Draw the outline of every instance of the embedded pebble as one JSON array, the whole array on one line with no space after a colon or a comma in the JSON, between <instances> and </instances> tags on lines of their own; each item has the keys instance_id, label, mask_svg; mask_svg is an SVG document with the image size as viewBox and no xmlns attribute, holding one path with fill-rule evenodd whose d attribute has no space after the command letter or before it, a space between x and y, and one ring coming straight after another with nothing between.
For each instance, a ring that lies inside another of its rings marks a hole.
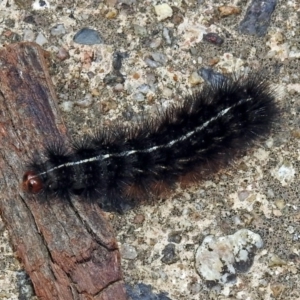
<instances>
[{"instance_id":1,"label":"embedded pebble","mask_svg":"<svg viewBox=\"0 0 300 300\"><path fill-rule=\"evenodd\" d=\"M137 257L137 253L135 247L132 246L128 244L123 244L121 247L122 258L125 259L132 260L136 258Z\"/></svg>"},{"instance_id":2,"label":"embedded pebble","mask_svg":"<svg viewBox=\"0 0 300 300\"><path fill-rule=\"evenodd\" d=\"M91 106L93 102L93 98L91 94L86 94L84 98L80 99L75 102L76 105L82 107L82 108L86 108Z\"/></svg>"},{"instance_id":3,"label":"embedded pebble","mask_svg":"<svg viewBox=\"0 0 300 300\"><path fill-rule=\"evenodd\" d=\"M139 214L135 215L135 216L132 222L132 223L137 224L142 224L144 222L145 218L146 217L142 214Z\"/></svg>"},{"instance_id":4,"label":"embedded pebble","mask_svg":"<svg viewBox=\"0 0 300 300\"><path fill-rule=\"evenodd\" d=\"M32 24L36 24L35 19L32 15L28 15L30 16L26 16L23 20L25 23Z\"/></svg>"},{"instance_id":5,"label":"embedded pebble","mask_svg":"<svg viewBox=\"0 0 300 300\"><path fill-rule=\"evenodd\" d=\"M66 32L65 28L63 24L57 24L59 25L54 25L56 26L52 27L50 31L51 35L56 36L62 35L66 33Z\"/></svg>"},{"instance_id":6,"label":"embedded pebble","mask_svg":"<svg viewBox=\"0 0 300 300\"><path fill-rule=\"evenodd\" d=\"M271 17L276 5L277 0L252 0L252 1L247 10L244 19L240 22L239 27L240 32L244 34L261 36L265 35L269 26Z\"/></svg>"},{"instance_id":7,"label":"embedded pebble","mask_svg":"<svg viewBox=\"0 0 300 300\"><path fill-rule=\"evenodd\" d=\"M168 28L164 27L163 30L162 35L165 40L167 44L171 45L172 43L171 37L170 34L170 30Z\"/></svg>"},{"instance_id":8,"label":"embedded pebble","mask_svg":"<svg viewBox=\"0 0 300 300\"><path fill-rule=\"evenodd\" d=\"M178 25L184 22L184 18L182 14L181 13L177 13L173 15L172 19L172 23L174 23L174 25Z\"/></svg>"},{"instance_id":9,"label":"embedded pebble","mask_svg":"<svg viewBox=\"0 0 300 300\"><path fill-rule=\"evenodd\" d=\"M155 49L153 48L158 48L161 44L162 40L163 39L159 37L154 39L150 42L149 47Z\"/></svg>"},{"instance_id":10,"label":"embedded pebble","mask_svg":"<svg viewBox=\"0 0 300 300\"><path fill-rule=\"evenodd\" d=\"M18 299L33 299L35 295L30 277L28 275L25 271L21 270L20 270L16 272L17 285L19 292ZM1 299L5 299L7 297L0 297Z\"/></svg>"},{"instance_id":11,"label":"embedded pebble","mask_svg":"<svg viewBox=\"0 0 300 300\"><path fill-rule=\"evenodd\" d=\"M282 186L286 186L294 180L295 174L295 170L293 166L290 162L284 162L284 163L271 171L271 174L281 182Z\"/></svg>"},{"instance_id":12,"label":"embedded pebble","mask_svg":"<svg viewBox=\"0 0 300 300\"><path fill-rule=\"evenodd\" d=\"M104 83L108 85L115 85L119 83L124 83L125 81L124 76L120 73L118 72L117 74L113 73L110 73L105 76L103 80Z\"/></svg>"},{"instance_id":13,"label":"embedded pebble","mask_svg":"<svg viewBox=\"0 0 300 300\"><path fill-rule=\"evenodd\" d=\"M95 88L91 90L91 95L95 97L96 95L96 97L100 96L100 92L99 92L98 88ZM90 75L88 75L89 77L90 79ZM90 74L92 73L91 71Z\"/></svg>"},{"instance_id":14,"label":"embedded pebble","mask_svg":"<svg viewBox=\"0 0 300 300\"><path fill-rule=\"evenodd\" d=\"M175 231L171 231L173 232L169 233L168 238L168 242L173 243L177 243L177 244L181 242L182 236L181 237L181 232Z\"/></svg>"},{"instance_id":15,"label":"embedded pebble","mask_svg":"<svg viewBox=\"0 0 300 300\"><path fill-rule=\"evenodd\" d=\"M294 83L296 84L288 84L287 87L287 91L289 92L293 92L300 93L300 84L298 83Z\"/></svg>"},{"instance_id":16,"label":"embedded pebble","mask_svg":"<svg viewBox=\"0 0 300 300\"><path fill-rule=\"evenodd\" d=\"M255 253L257 249L263 247L263 242L260 235L246 229L241 229L232 235L224 236L223 237L207 236L197 250L195 258L196 260L195 265L198 272L206 281L207 286L211 288L221 284L231 283L236 281L237 273L243 273L249 270L253 263Z\"/></svg>"},{"instance_id":17,"label":"embedded pebble","mask_svg":"<svg viewBox=\"0 0 300 300\"><path fill-rule=\"evenodd\" d=\"M116 18L117 14L118 16L118 11L114 8L112 8L106 13L105 18L109 19L113 19Z\"/></svg>"},{"instance_id":18,"label":"embedded pebble","mask_svg":"<svg viewBox=\"0 0 300 300\"><path fill-rule=\"evenodd\" d=\"M147 285L143 283L139 283L134 286L129 286L131 285L126 284L126 288L127 296L130 298L127 300L171 300L171 299L167 297L167 293L162 292L158 294L154 294L152 290L152 286L151 285Z\"/></svg>"},{"instance_id":19,"label":"embedded pebble","mask_svg":"<svg viewBox=\"0 0 300 300\"><path fill-rule=\"evenodd\" d=\"M268 188L267 193L267 197L270 198L274 198L275 196L275 195L274 191L270 188Z\"/></svg>"},{"instance_id":20,"label":"embedded pebble","mask_svg":"<svg viewBox=\"0 0 300 300\"><path fill-rule=\"evenodd\" d=\"M152 85L157 81L155 74L149 72L149 73L146 74L146 79L149 84Z\"/></svg>"},{"instance_id":21,"label":"embedded pebble","mask_svg":"<svg viewBox=\"0 0 300 300\"><path fill-rule=\"evenodd\" d=\"M106 113L111 110L114 109L118 108L117 107L117 105L116 101L112 100L105 100L101 102L101 108L104 113Z\"/></svg>"},{"instance_id":22,"label":"embedded pebble","mask_svg":"<svg viewBox=\"0 0 300 300\"><path fill-rule=\"evenodd\" d=\"M175 252L175 245L170 243L171 244L166 245L164 249L162 251L163 257L161 259L162 262L166 264L171 264L175 263L178 259L178 257Z\"/></svg>"},{"instance_id":23,"label":"embedded pebble","mask_svg":"<svg viewBox=\"0 0 300 300\"><path fill-rule=\"evenodd\" d=\"M145 36L149 33L147 33L147 29L144 27L137 24L135 24L133 25L134 31L134 33L137 35L141 36Z\"/></svg>"},{"instance_id":24,"label":"embedded pebble","mask_svg":"<svg viewBox=\"0 0 300 300\"><path fill-rule=\"evenodd\" d=\"M238 193L238 197L240 201L244 201L245 200L250 196L250 192L246 190L242 190L244 191L239 191Z\"/></svg>"},{"instance_id":25,"label":"embedded pebble","mask_svg":"<svg viewBox=\"0 0 300 300\"><path fill-rule=\"evenodd\" d=\"M47 43L48 43L48 41L42 33L38 33L37 37L36 38L35 42L41 46L42 46Z\"/></svg>"},{"instance_id":26,"label":"embedded pebble","mask_svg":"<svg viewBox=\"0 0 300 300\"><path fill-rule=\"evenodd\" d=\"M199 69L197 73L208 83L212 85L217 85L219 84L227 78L222 74L218 72L217 72L210 68L205 68L203 67Z\"/></svg>"},{"instance_id":27,"label":"embedded pebble","mask_svg":"<svg viewBox=\"0 0 300 300\"><path fill-rule=\"evenodd\" d=\"M32 5L32 8L35 10L43 10L51 7L50 6L50 5L48 1L46 0L35 0Z\"/></svg>"},{"instance_id":28,"label":"embedded pebble","mask_svg":"<svg viewBox=\"0 0 300 300\"><path fill-rule=\"evenodd\" d=\"M115 71L117 71L121 69L122 65L122 61L124 58L128 58L129 56L129 54L125 52L115 51L113 55L113 60L112 65Z\"/></svg>"},{"instance_id":29,"label":"embedded pebble","mask_svg":"<svg viewBox=\"0 0 300 300\"><path fill-rule=\"evenodd\" d=\"M116 51L113 54L113 58L112 63L113 71L110 73L105 75L103 82L108 85L114 85L121 84L125 82L125 79L123 75L120 71L120 70L122 66L122 60L125 58L129 57L128 53L124 52Z\"/></svg>"},{"instance_id":30,"label":"embedded pebble","mask_svg":"<svg viewBox=\"0 0 300 300\"><path fill-rule=\"evenodd\" d=\"M197 71L194 71L189 77L188 79L190 84L192 85L190 86L195 86L203 82L203 80L201 76L200 77Z\"/></svg>"},{"instance_id":31,"label":"embedded pebble","mask_svg":"<svg viewBox=\"0 0 300 300\"><path fill-rule=\"evenodd\" d=\"M58 50L58 51L57 55L56 55L59 60L63 61L68 58L69 58L69 54L67 50L65 48L61 47Z\"/></svg>"},{"instance_id":32,"label":"embedded pebble","mask_svg":"<svg viewBox=\"0 0 300 300\"><path fill-rule=\"evenodd\" d=\"M202 287L200 283L196 282L190 282L187 287L189 291L192 295L195 295L199 293L201 289L201 287Z\"/></svg>"},{"instance_id":33,"label":"embedded pebble","mask_svg":"<svg viewBox=\"0 0 300 300\"><path fill-rule=\"evenodd\" d=\"M273 267L286 265L288 263L282 259L278 256L274 254L270 257L269 264L268 263L269 267Z\"/></svg>"},{"instance_id":34,"label":"embedded pebble","mask_svg":"<svg viewBox=\"0 0 300 300\"><path fill-rule=\"evenodd\" d=\"M29 29L25 30L24 29L24 33L23 40L26 41L30 41L30 42L34 41L35 35L33 31Z\"/></svg>"},{"instance_id":35,"label":"embedded pebble","mask_svg":"<svg viewBox=\"0 0 300 300\"><path fill-rule=\"evenodd\" d=\"M292 226L288 226L287 231L291 234L293 234L295 232L295 228Z\"/></svg>"},{"instance_id":36,"label":"embedded pebble","mask_svg":"<svg viewBox=\"0 0 300 300\"><path fill-rule=\"evenodd\" d=\"M14 3L19 9L29 10L31 9L32 1L32 0L31 1L25 0L15 0ZM15 8L13 8L13 11L15 11ZM11 7L11 5L8 6ZM0 294L1 295L1 291ZM2 2L3 4L3 1ZM2 299L1 297L0 298Z\"/></svg>"},{"instance_id":37,"label":"embedded pebble","mask_svg":"<svg viewBox=\"0 0 300 300\"><path fill-rule=\"evenodd\" d=\"M61 110L65 111L63 112L68 112L72 111L73 107L74 107L74 103L71 101L65 101L63 102L59 105Z\"/></svg>"},{"instance_id":38,"label":"embedded pebble","mask_svg":"<svg viewBox=\"0 0 300 300\"><path fill-rule=\"evenodd\" d=\"M157 5L154 7L157 17L158 21L160 21L172 16L173 12L172 8L167 4L165 3Z\"/></svg>"},{"instance_id":39,"label":"embedded pebble","mask_svg":"<svg viewBox=\"0 0 300 300\"><path fill-rule=\"evenodd\" d=\"M4 23L5 25L11 29L14 27L15 27L15 20L10 18L9 18L5 20Z\"/></svg>"},{"instance_id":40,"label":"embedded pebble","mask_svg":"<svg viewBox=\"0 0 300 300\"><path fill-rule=\"evenodd\" d=\"M222 6L218 8L221 17L225 17L235 14L240 14L241 10L239 7L233 6Z\"/></svg>"},{"instance_id":41,"label":"embedded pebble","mask_svg":"<svg viewBox=\"0 0 300 300\"><path fill-rule=\"evenodd\" d=\"M143 84L141 85L136 89L143 94L147 94L150 90L150 86L147 84Z\"/></svg>"},{"instance_id":42,"label":"embedded pebble","mask_svg":"<svg viewBox=\"0 0 300 300\"><path fill-rule=\"evenodd\" d=\"M87 28L83 28L77 32L74 36L73 38L74 42L78 43L79 44L90 45L99 44L103 43L103 39L102 39L97 31L93 29Z\"/></svg>"},{"instance_id":43,"label":"embedded pebble","mask_svg":"<svg viewBox=\"0 0 300 300\"><path fill-rule=\"evenodd\" d=\"M136 0L122 0L120 1L121 0L117 1L120 2L129 6L132 5L136 5Z\"/></svg>"},{"instance_id":44,"label":"embedded pebble","mask_svg":"<svg viewBox=\"0 0 300 300\"><path fill-rule=\"evenodd\" d=\"M136 93L131 97L136 101L141 102L145 100L145 98L143 94L141 93Z\"/></svg>"},{"instance_id":45,"label":"embedded pebble","mask_svg":"<svg viewBox=\"0 0 300 300\"><path fill-rule=\"evenodd\" d=\"M163 66L167 63L167 57L163 53L155 52L156 53L152 53L148 58L147 56L144 60L147 65L152 68L155 68Z\"/></svg>"},{"instance_id":46,"label":"embedded pebble","mask_svg":"<svg viewBox=\"0 0 300 300\"><path fill-rule=\"evenodd\" d=\"M154 60L162 65L165 65L167 62L167 58L165 54L157 52L152 53L151 55Z\"/></svg>"},{"instance_id":47,"label":"embedded pebble","mask_svg":"<svg viewBox=\"0 0 300 300\"><path fill-rule=\"evenodd\" d=\"M275 57L280 59L283 61L290 57L290 45L286 42L285 41L284 35L280 32L274 32L276 33L272 33L268 36L269 38L266 44L270 49L266 55L265 57L268 58L273 58Z\"/></svg>"},{"instance_id":48,"label":"embedded pebble","mask_svg":"<svg viewBox=\"0 0 300 300\"><path fill-rule=\"evenodd\" d=\"M209 61L206 63L210 66L215 66L213 65L219 64L217 63L221 60L217 57L214 57L207 60Z\"/></svg>"},{"instance_id":49,"label":"embedded pebble","mask_svg":"<svg viewBox=\"0 0 300 300\"><path fill-rule=\"evenodd\" d=\"M167 87L164 87L162 91L162 95L166 98L170 98L172 96L173 92L173 90Z\"/></svg>"},{"instance_id":50,"label":"embedded pebble","mask_svg":"<svg viewBox=\"0 0 300 300\"><path fill-rule=\"evenodd\" d=\"M221 57L218 62L218 68L223 70L222 71L225 73L233 73L237 71L235 70L242 70L242 67L243 69L245 63L244 62L240 57L236 57L231 53L224 53Z\"/></svg>"},{"instance_id":51,"label":"embedded pebble","mask_svg":"<svg viewBox=\"0 0 300 300\"><path fill-rule=\"evenodd\" d=\"M149 67L153 68L157 68L161 66L158 62L156 62L149 57L146 57L144 60L144 61Z\"/></svg>"},{"instance_id":52,"label":"embedded pebble","mask_svg":"<svg viewBox=\"0 0 300 300\"><path fill-rule=\"evenodd\" d=\"M220 46L223 44L224 40L224 39L220 37L217 33L211 32L210 33L204 34L203 35L203 40L215 45Z\"/></svg>"},{"instance_id":53,"label":"embedded pebble","mask_svg":"<svg viewBox=\"0 0 300 300\"><path fill-rule=\"evenodd\" d=\"M123 91L124 89L124 85L121 83L119 83L114 86L114 91L119 92Z\"/></svg>"},{"instance_id":54,"label":"embedded pebble","mask_svg":"<svg viewBox=\"0 0 300 300\"><path fill-rule=\"evenodd\" d=\"M280 299L281 297L284 293L284 291L288 288L285 285L276 283L277 284L270 284L270 290L272 291L272 295L274 298L275 299Z\"/></svg>"}]
</instances>

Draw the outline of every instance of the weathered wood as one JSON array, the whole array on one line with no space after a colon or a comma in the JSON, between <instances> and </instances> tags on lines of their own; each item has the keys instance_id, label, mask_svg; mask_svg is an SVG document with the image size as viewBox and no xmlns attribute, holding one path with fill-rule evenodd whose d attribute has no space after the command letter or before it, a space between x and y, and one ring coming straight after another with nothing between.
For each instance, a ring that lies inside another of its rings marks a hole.
<instances>
[{"instance_id":1,"label":"weathered wood","mask_svg":"<svg viewBox=\"0 0 300 300\"><path fill-rule=\"evenodd\" d=\"M42 151L44 143L55 138L67 139L67 130L59 114L55 93L46 65L45 52L37 45L33 43L20 43L7 46L0 51L0 205L1 215L8 229L14 249L29 275L33 283L37 296L43 299L96 299L100 300L111 299L121 300L126 298L120 265L120 257L116 242L110 225L104 214L97 205L82 202L78 199L74 199L71 203L64 203L58 200L42 201L23 193L20 188L20 184L25 168L26 161L36 151Z\"/></svg>"}]
</instances>

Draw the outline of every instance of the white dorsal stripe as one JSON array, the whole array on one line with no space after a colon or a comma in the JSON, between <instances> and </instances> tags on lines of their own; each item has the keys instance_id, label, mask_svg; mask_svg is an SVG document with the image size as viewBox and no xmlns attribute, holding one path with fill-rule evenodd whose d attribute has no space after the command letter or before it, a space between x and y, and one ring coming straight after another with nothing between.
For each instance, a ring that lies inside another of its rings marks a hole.
<instances>
[{"instance_id":1,"label":"white dorsal stripe","mask_svg":"<svg viewBox=\"0 0 300 300\"><path fill-rule=\"evenodd\" d=\"M213 122L228 113L232 109L244 103L252 100L254 98L247 98L239 101L235 104L227 108L222 110L214 117L205 122L200 126L197 127L193 130L178 138L167 143L162 145L154 146L150 148L142 150L134 150L124 151L119 153L115 153L95 156L93 157L77 161L65 163L38 174L34 177L42 176L43 175L65 167L68 167L88 163L96 161L102 161L112 157L120 157L129 156L136 153L150 153L156 150L163 148L168 148L172 146L177 143L181 142L187 139L193 135L203 130Z\"/></svg>"}]
</instances>

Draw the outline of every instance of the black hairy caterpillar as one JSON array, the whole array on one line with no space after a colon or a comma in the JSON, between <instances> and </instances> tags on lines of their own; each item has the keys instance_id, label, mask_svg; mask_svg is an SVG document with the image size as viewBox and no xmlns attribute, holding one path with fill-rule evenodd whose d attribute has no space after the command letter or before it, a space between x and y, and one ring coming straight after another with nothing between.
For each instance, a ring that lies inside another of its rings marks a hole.
<instances>
[{"instance_id":1,"label":"black hairy caterpillar","mask_svg":"<svg viewBox=\"0 0 300 300\"><path fill-rule=\"evenodd\" d=\"M73 194L82 196L88 199L101 199L100 204L105 209L121 211L128 200L162 192L166 188L172 187L177 180L190 181L201 178L208 172L215 171L229 163L240 153L253 145L255 141L265 137L269 133L278 113L274 92L267 81L257 73L244 77L231 77L220 80L213 84L205 84L201 90L186 98L182 104L171 107L155 119L146 120L132 128L123 128L119 127L99 132L94 136L87 136L83 140L72 143L71 147L67 147L59 142L47 147L45 153L45 159L37 158L33 160L23 178L23 189L30 193L39 193L43 192L47 195L68 199Z\"/></svg>"}]
</instances>

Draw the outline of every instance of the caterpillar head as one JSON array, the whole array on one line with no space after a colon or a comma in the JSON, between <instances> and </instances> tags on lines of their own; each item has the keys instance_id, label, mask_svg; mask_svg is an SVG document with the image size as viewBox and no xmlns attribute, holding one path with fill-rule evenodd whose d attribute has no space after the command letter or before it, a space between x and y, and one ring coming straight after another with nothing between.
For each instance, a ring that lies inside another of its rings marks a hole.
<instances>
[{"instance_id":1,"label":"caterpillar head","mask_svg":"<svg viewBox=\"0 0 300 300\"><path fill-rule=\"evenodd\" d=\"M43 183L41 179L36 173L32 171L29 171L25 173L23 177L22 186L23 190L27 192L32 194L36 194L40 192L43 188Z\"/></svg>"}]
</instances>

